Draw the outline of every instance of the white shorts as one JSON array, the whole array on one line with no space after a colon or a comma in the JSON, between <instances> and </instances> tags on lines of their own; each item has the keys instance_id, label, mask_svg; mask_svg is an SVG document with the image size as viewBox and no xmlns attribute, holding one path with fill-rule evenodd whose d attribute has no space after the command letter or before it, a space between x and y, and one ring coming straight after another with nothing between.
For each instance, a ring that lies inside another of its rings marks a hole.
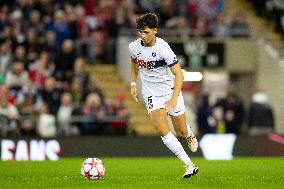
<instances>
[{"instance_id":1,"label":"white shorts","mask_svg":"<svg viewBox=\"0 0 284 189\"><path fill-rule=\"evenodd\" d=\"M172 96L172 94L166 94L168 95L156 96L144 96L144 100L148 111L148 114L153 111L159 109L165 109L165 104ZM185 110L185 108L183 96L181 92L179 94L176 107L172 110L168 112L168 114L174 116L178 116L184 114Z\"/></svg>"}]
</instances>

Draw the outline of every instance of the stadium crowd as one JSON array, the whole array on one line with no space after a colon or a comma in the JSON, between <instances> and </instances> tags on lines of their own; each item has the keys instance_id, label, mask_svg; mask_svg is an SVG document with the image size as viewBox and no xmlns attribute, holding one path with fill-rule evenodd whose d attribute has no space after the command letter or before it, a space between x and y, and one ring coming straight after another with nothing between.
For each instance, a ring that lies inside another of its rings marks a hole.
<instances>
[{"instance_id":1,"label":"stadium crowd","mask_svg":"<svg viewBox=\"0 0 284 189\"><path fill-rule=\"evenodd\" d=\"M0 12L0 123L0 133L2 137L9 135L31 135L38 134L42 136L71 135L79 135L83 133L101 132L107 124L118 124L112 118L125 118L126 122L120 124L127 124L128 112L123 103L124 97L119 93L112 102L106 102L103 92L91 78L86 69L86 65L95 63L95 52L100 51L95 49L97 44L95 30L98 23L92 11L92 1L56 1L34 0L20 0L8 1L1 1ZM94 127L93 121L97 122Z\"/></svg>"},{"instance_id":2,"label":"stadium crowd","mask_svg":"<svg viewBox=\"0 0 284 189\"><path fill-rule=\"evenodd\" d=\"M259 91L255 93L252 98L247 110L245 107L242 100L232 87L228 90L226 98L218 99L214 104L210 100L210 94L203 94L200 102L197 108L196 112L198 132L201 135L208 133L233 133L237 135L242 134L244 130L251 136L255 136L264 135L274 131L274 116L273 109L269 101L267 94L263 91ZM248 128L243 128L244 124L246 124Z\"/></svg>"},{"instance_id":3,"label":"stadium crowd","mask_svg":"<svg viewBox=\"0 0 284 189\"><path fill-rule=\"evenodd\" d=\"M97 127L93 127L88 120L82 123L81 117L103 120L110 117L128 117L129 113L123 103L124 98L120 94L111 102L106 102L103 92L91 78L85 67L89 64L96 64L100 62L109 63L115 63L115 41L123 28L135 29L135 22L137 17L146 12L155 12L158 16L161 29L176 30L180 33L188 32L190 37L247 37L252 34L244 12L236 12L235 17L229 18L224 14L224 0L101 0L2 0L0 8L0 123L1 136L5 136L13 131L20 135L30 135L39 134L43 136L58 135L67 136L90 132L98 133L106 126L105 122L96 123ZM49 122L47 126L39 122Z\"/></svg>"}]
</instances>

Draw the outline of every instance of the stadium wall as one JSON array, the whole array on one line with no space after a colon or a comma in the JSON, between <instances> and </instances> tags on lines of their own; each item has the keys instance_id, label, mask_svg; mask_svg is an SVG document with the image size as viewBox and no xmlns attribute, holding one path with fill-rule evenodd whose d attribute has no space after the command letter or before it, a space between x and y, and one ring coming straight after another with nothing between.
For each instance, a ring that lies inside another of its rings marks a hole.
<instances>
[{"instance_id":1,"label":"stadium wall","mask_svg":"<svg viewBox=\"0 0 284 189\"><path fill-rule=\"evenodd\" d=\"M256 85L258 89L262 90L267 93L270 102L272 106L274 111L275 125L275 129L277 133L284 134L284 102L283 98L284 86L284 59L280 57L276 50L269 44L264 41L260 41L258 45L258 64L256 77L257 77L256 81L257 81Z\"/></svg>"},{"instance_id":2,"label":"stadium wall","mask_svg":"<svg viewBox=\"0 0 284 189\"><path fill-rule=\"evenodd\" d=\"M226 70L232 73L242 73L240 74L247 73L252 73L255 71L256 67L257 53L257 49L255 48L256 44L255 40L249 39L228 39L225 41L226 47L225 56L227 61L226 62Z\"/></svg>"}]
</instances>

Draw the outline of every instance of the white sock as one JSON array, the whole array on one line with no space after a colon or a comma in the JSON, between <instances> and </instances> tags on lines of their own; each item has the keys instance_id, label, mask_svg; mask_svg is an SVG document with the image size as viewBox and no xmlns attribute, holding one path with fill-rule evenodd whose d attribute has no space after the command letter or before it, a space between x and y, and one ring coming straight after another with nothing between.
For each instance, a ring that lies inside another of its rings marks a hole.
<instances>
[{"instance_id":1,"label":"white sock","mask_svg":"<svg viewBox=\"0 0 284 189\"><path fill-rule=\"evenodd\" d=\"M192 163L186 152L184 150L181 144L175 136L170 132L165 136L163 136L161 137L163 142L178 158L186 165L188 165Z\"/></svg>"},{"instance_id":2,"label":"white sock","mask_svg":"<svg viewBox=\"0 0 284 189\"><path fill-rule=\"evenodd\" d=\"M188 124L186 124L187 128L188 134L187 136L191 136L194 137L195 136L192 130L190 125Z\"/></svg>"}]
</instances>

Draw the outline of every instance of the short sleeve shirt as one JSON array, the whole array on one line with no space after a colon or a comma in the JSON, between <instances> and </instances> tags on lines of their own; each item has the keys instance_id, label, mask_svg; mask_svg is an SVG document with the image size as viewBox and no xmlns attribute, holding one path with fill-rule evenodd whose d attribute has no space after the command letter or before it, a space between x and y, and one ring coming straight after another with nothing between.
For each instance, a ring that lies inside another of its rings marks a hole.
<instances>
[{"instance_id":1,"label":"short sleeve shirt","mask_svg":"<svg viewBox=\"0 0 284 189\"><path fill-rule=\"evenodd\" d=\"M169 68L173 66L178 63L176 56L170 47L167 42L160 38L156 37L156 42L154 46L149 47L143 46L143 41L139 38L129 44L130 56L135 62L138 66L138 72L141 80L142 86L142 92L143 96L161 96L172 93L174 84L174 77L172 73Z\"/></svg>"}]
</instances>

